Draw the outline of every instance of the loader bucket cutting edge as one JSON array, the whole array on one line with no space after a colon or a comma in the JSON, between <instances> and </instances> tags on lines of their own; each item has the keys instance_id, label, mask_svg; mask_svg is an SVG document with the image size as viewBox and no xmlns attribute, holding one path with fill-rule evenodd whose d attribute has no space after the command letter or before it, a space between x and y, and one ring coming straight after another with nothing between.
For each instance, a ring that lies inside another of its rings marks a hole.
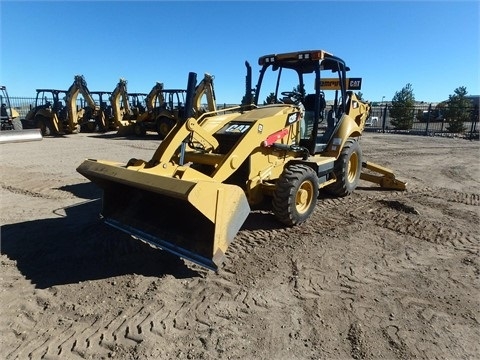
<instances>
[{"instance_id":1,"label":"loader bucket cutting edge","mask_svg":"<svg viewBox=\"0 0 480 360\"><path fill-rule=\"evenodd\" d=\"M107 224L153 245L212 270L216 270L223 261L228 247L248 216L250 209L243 190L237 186L208 181L188 181L134 171L116 165L87 160L76 169L103 189L103 204L101 214Z\"/></svg>"}]
</instances>

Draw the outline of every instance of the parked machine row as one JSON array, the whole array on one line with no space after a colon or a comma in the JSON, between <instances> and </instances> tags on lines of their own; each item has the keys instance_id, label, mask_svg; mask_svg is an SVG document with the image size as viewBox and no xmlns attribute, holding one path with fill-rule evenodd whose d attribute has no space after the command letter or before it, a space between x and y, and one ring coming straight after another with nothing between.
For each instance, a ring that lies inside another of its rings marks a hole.
<instances>
[{"instance_id":1,"label":"parked machine row","mask_svg":"<svg viewBox=\"0 0 480 360\"><path fill-rule=\"evenodd\" d=\"M162 139L166 136L183 114L185 107L185 89L166 89L162 83L157 82L148 93L128 93L127 88L127 81L121 78L112 92L102 91L90 91L84 77L80 75L76 75L72 84L67 90L49 89L37 89L35 104L22 121L24 128L38 128L44 136L64 134L72 134L80 132L103 132L115 130L121 135L134 134L140 136L145 135L147 131L153 131L158 133ZM213 86L213 76L205 74L204 78L197 87L193 112L198 116L205 111L215 111L216 102ZM78 101L80 94L83 98L85 104L80 107ZM201 102L206 98L207 110L203 110Z\"/></svg>"}]
</instances>

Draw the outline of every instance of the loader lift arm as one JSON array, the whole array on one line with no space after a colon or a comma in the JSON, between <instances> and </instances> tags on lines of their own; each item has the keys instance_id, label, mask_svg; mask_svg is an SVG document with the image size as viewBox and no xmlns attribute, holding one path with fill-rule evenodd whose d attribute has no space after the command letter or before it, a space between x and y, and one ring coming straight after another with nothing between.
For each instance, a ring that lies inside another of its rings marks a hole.
<instances>
[{"instance_id":1,"label":"loader lift arm","mask_svg":"<svg viewBox=\"0 0 480 360\"><path fill-rule=\"evenodd\" d=\"M151 91L147 94L146 98L146 102L147 112L151 112L155 109L155 105L158 101L159 104L163 104L164 102L163 92L164 88L164 84L159 82L155 82L157 83L152 87Z\"/></svg>"}]
</instances>

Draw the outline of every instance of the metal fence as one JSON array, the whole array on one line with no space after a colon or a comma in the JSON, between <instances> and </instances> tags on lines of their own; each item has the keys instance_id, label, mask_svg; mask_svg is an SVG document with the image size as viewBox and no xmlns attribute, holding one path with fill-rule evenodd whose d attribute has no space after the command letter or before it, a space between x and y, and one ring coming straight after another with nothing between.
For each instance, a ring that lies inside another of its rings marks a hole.
<instances>
[{"instance_id":1,"label":"metal fence","mask_svg":"<svg viewBox=\"0 0 480 360\"><path fill-rule=\"evenodd\" d=\"M473 114L470 121L464 123L465 132L461 133L452 133L448 131L448 121L443 117L438 117L435 108L434 104L421 104L414 107L414 115L413 125L410 130L396 130L391 123L390 110L391 104L371 106L371 114L364 131L404 133L417 135L434 136L459 136L474 139L479 139L479 111L478 106L469 108L470 113ZM28 112L35 104L35 98L25 97L10 97L11 106L15 108L19 113L21 118L24 118ZM237 104L216 103L219 109L235 106ZM84 99L80 98L77 103L79 107L85 106ZM425 121L419 120L417 114L426 114ZM1 102L4 102L0 95Z\"/></svg>"},{"instance_id":2,"label":"metal fence","mask_svg":"<svg viewBox=\"0 0 480 360\"><path fill-rule=\"evenodd\" d=\"M9 97L10 101L10 105L18 112L19 112L21 118L25 118L26 115L30 109L34 106L35 106L35 98L19 97ZM0 102L2 103L6 103L6 99L5 101L1 95L0 96Z\"/></svg>"},{"instance_id":3,"label":"metal fence","mask_svg":"<svg viewBox=\"0 0 480 360\"><path fill-rule=\"evenodd\" d=\"M414 116L412 129L406 130L396 130L392 123L392 119L390 115L391 104L372 106L370 119L367 122L366 131L385 132L405 133L417 135L434 136L449 136L464 137L472 139L479 139L479 111L478 106L470 107L466 110L471 114L470 121L464 122L464 127L465 131L462 133L451 133L448 129L449 124L445 117L438 113L433 104L423 104L414 106Z\"/></svg>"},{"instance_id":4,"label":"metal fence","mask_svg":"<svg viewBox=\"0 0 480 360\"><path fill-rule=\"evenodd\" d=\"M10 97L10 103L12 107L19 112L21 118L25 118L27 114L35 105L36 99L31 97ZM231 107L238 106L238 104L217 103L217 108L222 109ZM77 99L77 104L80 109L86 106L85 100L82 98ZM0 94L0 102L3 103L5 102L2 96ZM53 98L47 98L48 101L53 102ZM205 106L208 104L204 104Z\"/></svg>"}]
</instances>

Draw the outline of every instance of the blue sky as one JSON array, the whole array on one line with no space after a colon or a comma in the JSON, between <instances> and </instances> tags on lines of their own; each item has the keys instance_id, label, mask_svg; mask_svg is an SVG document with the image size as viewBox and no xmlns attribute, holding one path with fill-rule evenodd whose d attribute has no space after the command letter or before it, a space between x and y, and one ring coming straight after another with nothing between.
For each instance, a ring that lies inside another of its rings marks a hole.
<instances>
[{"instance_id":1,"label":"blue sky","mask_svg":"<svg viewBox=\"0 0 480 360\"><path fill-rule=\"evenodd\" d=\"M480 61L480 1L474 1L264 1L215 1L209 2L167 1L61 1L35 2L0 0L1 30L0 83L7 86L10 96L35 96L35 88L68 89L77 73L84 75L90 90L113 90L120 77L127 79L129 92L148 92L158 81L164 83L166 88L185 88L189 71L197 72L201 78L204 72L214 74L217 101L221 103L239 103L244 93L245 59L253 66L254 79L258 70L257 60L260 55L310 49L324 49L345 60L350 69L350 77L363 77L362 91L365 99L373 101L389 100L408 83L412 83L415 99L430 102L445 100L458 86L466 86L469 94L480 95L479 65Z\"/></svg>"}]
</instances>

